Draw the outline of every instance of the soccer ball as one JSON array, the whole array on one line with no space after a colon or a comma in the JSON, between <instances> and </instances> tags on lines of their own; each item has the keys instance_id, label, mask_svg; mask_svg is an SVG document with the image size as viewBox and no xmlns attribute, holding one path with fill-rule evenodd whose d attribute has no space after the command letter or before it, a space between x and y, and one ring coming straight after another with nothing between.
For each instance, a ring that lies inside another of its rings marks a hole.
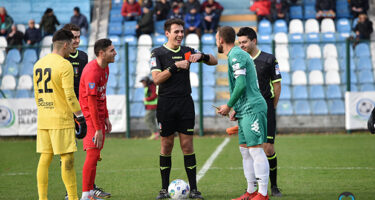
<instances>
[{"instance_id":1,"label":"soccer ball","mask_svg":"<svg viewBox=\"0 0 375 200\"><path fill-rule=\"evenodd\" d=\"M172 199L187 199L189 195L190 189L189 185L183 180L179 179L176 179L171 182L168 188L168 192Z\"/></svg>"}]
</instances>

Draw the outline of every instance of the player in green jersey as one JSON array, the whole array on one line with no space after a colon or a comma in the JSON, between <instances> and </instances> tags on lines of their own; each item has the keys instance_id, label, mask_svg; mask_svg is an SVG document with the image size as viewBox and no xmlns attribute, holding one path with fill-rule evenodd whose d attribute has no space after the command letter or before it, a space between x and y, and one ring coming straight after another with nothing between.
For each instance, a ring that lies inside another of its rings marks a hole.
<instances>
[{"instance_id":1,"label":"player in green jersey","mask_svg":"<svg viewBox=\"0 0 375 200\"><path fill-rule=\"evenodd\" d=\"M224 53L228 58L228 76L230 91L230 98L227 104L220 106L218 113L222 115L228 115L232 107L235 111L230 114L230 120L238 120L239 130L239 146L243 159L243 164L244 174L248 183L247 192L240 197L233 200L249 199L256 200L268 200L267 188L268 186L269 166L267 158L262 146L267 140L267 105L259 89L256 71L254 63L249 54L234 45L236 34L232 27L225 26L220 28L216 35L216 42L219 53ZM256 191L256 183L258 183L258 191Z\"/></svg>"}]
</instances>

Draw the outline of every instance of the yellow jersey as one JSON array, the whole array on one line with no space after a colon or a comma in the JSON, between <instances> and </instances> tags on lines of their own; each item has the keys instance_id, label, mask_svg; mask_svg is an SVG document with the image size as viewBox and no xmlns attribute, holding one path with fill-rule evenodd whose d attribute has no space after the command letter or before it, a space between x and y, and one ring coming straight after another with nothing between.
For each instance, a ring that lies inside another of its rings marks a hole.
<instances>
[{"instance_id":1,"label":"yellow jersey","mask_svg":"<svg viewBox=\"0 0 375 200\"><path fill-rule=\"evenodd\" d=\"M70 62L59 55L54 53L51 53L40 59L34 66L33 73L34 93L38 111L37 120L37 129L62 129L75 127L73 116L73 113L81 110L79 103L75 95L73 77L74 77L73 68Z\"/></svg>"}]
</instances>

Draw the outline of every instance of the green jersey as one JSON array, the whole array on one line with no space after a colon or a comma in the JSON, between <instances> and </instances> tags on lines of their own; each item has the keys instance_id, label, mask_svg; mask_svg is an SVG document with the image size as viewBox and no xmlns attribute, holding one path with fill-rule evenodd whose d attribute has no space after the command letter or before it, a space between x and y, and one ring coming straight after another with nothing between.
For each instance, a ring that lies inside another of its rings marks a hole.
<instances>
[{"instance_id":1,"label":"green jersey","mask_svg":"<svg viewBox=\"0 0 375 200\"><path fill-rule=\"evenodd\" d=\"M246 85L245 90L240 96L237 102L234 104L233 108L236 112L236 117L239 118L246 114L250 114L262 112L267 112L267 105L263 97L260 92L258 82L255 65L249 54L240 48L235 46L230 51L228 54L228 75L230 91L231 97L234 90L236 83L236 79L240 76L245 76L246 81Z\"/></svg>"}]
</instances>

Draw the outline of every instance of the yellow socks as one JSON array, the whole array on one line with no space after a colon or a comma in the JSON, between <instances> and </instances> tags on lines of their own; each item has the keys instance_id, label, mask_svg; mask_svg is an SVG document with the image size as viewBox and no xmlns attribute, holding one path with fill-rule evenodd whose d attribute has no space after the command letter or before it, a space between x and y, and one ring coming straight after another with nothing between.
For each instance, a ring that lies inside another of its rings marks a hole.
<instances>
[{"instance_id":1,"label":"yellow socks","mask_svg":"<svg viewBox=\"0 0 375 200\"><path fill-rule=\"evenodd\" d=\"M40 157L37 170L37 178L38 190L39 200L47 200L48 182L48 170L52 160L53 154L49 153L42 153L40 156Z\"/></svg>"},{"instance_id":2,"label":"yellow socks","mask_svg":"<svg viewBox=\"0 0 375 200\"><path fill-rule=\"evenodd\" d=\"M77 190L76 175L75 169L74 166L74 154L72 153L68 153L66 154L62 154L61 157L61 172L62 178L66 188L68 194L69 200L78 200Z\"/></svg>"}]
</instances>

